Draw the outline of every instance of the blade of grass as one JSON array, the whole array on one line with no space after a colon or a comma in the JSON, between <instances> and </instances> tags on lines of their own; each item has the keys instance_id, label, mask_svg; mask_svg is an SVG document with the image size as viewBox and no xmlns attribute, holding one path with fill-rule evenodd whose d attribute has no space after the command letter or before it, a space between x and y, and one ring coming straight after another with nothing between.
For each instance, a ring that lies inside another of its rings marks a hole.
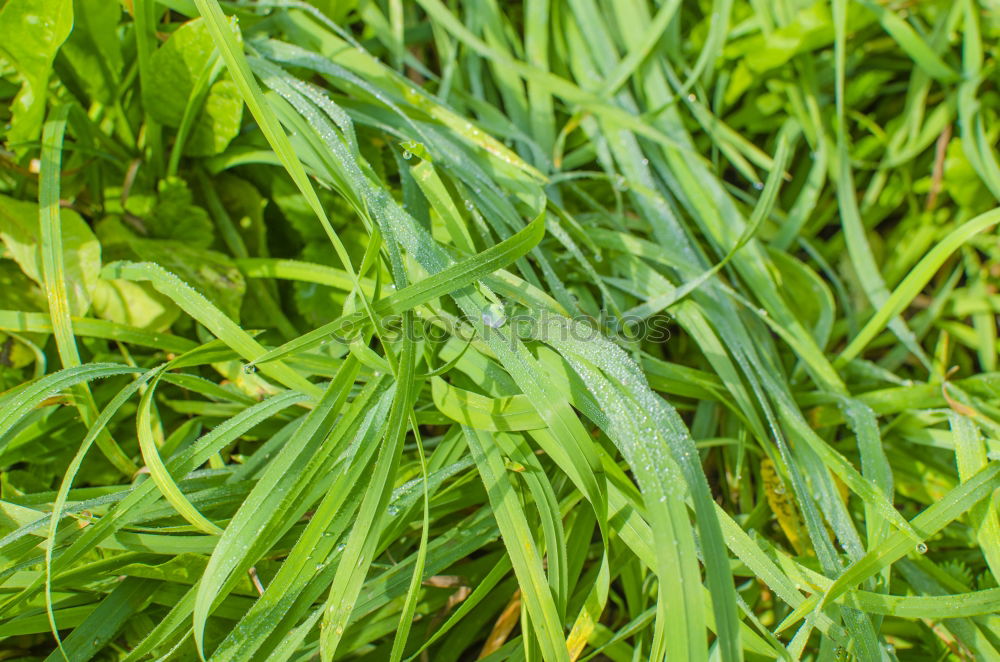
<instances>
[{"instance_id":1,"label":"blade of grass","mask_svg":"<svg viewBox=\"0 0 1000 662\"><path fill-rule=\"evenodd\" d=\"M43 148L40 166L39 201L39 216L42 272L52 325L63 368L78 367L81 363L70 319L69 304L63 255L60 204L60 178L63 145L67 119L72 106L61 104L53 109L43 128ZM97 441L99 448L118 470L131 476L138 468L108 433L103 431ZM79 411L86 425L93 423L97 415L97 406L89 389L82 384L75 389Z\"/></svg>"}]
</instances>

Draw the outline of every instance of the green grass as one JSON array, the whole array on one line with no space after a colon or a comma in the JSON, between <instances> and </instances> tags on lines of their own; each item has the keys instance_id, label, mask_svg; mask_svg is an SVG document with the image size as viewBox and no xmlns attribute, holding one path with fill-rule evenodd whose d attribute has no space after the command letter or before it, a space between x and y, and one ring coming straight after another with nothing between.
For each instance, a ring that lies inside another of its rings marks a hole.
<instances>
[{"instance_id":1,"label":"green grass","mask_svg":"<svg viewBox=\"0 0 1000 662\"><path fill-rule=\"evenodd\" d=\"M1000 374L997 370L1000 268L997 52L1000 24L994 0L899 2L832 0L597 0L449 1L0 0L0 503L0 660L642 661L651 660L1000 660Z\"/></svg>"}]
</instances>

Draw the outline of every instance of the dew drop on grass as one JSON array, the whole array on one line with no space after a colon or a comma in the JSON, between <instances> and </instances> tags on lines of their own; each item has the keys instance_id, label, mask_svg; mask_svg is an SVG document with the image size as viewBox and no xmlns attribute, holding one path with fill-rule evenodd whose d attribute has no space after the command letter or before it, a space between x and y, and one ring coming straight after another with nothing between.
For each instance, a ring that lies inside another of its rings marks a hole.
<instances>
[{"instance_id":1,"label":"dew drop on grass","mask_svg":"<svg viewBox=\"0 0 1000 662\"><path fill-rule=\"evenodd\" d=\"M758 190L759 191L763 190L765 184L761 181L755 181L753 184L754 189Z\"/></svg>"},{"instance_id":2,"label":"dew drop on grass","mask_svg":"<svg viewBox=\"0 0 1000 662\"><path fill-rule=\"evenodd\" d=\"M409 160L412 156L411 152L408 150L404 150L402 153L402 158L405 160Z\"/></svg>"},{"instance_id":3,"label":"dew drop on grass","mask_svg":"<svg viewBox=\"0 0 1000 662\"><path fill-rule=\"evenodd\" d=\"M506 315L503 306L499 304L494 303L487 306L482 313L482 318L483 324L490 328L497 329L501 328L507 321Z\"/></svg>"},{"instance_id":4,"label":"dew drop on grass","mask_svg":"<svg viewBox=\"0 0 1000 662\"><path fill-rule=\"evenodd\" d=\"M394 517L395 516L399 513L399 509L396 505L391 505L387 508L387 512L390 517Z\"/></svg>"},{"instance_id":5,"label":"dew drop on grass","mask_svg":"<svg viewBox=\"0 0 1000 662\"><path fill-rule=\"evenodd\" d=\"M346 543L342 542L336 546L336 552L343 552L343 551L346 547Z\"/></svg>"},{"instance_id":6,"label":"dew drop on grass","mask_svg":"<svg viewBox=\"0 0 1000 662\"><path fill-rule=\"evenodd\" d=\"M469 211L473 211L475 206L474 207L474 203L470 200L466 199L464 203L465 208Z\"/></svg>"},{"instance_id":7,"label":"dew drop on grass","mask_svg":"<svg viewBox=\"0 0 1000 662\"><path fill-rule=\"evenodd\" d=\"M251 363L243 365L243 373L249 375L253 374L257 372L257 366Z\"/></svg>"},{"instance_id":8,"label":"dew drop on grass","mask_svg":"<svg viewBox=\"0 0 1000 662\"><path fill-rule=\"evenodd\" d=\"M928 551L928 547L927 546L924 542L921 542L917 544L915 549L918 554L924 554Z\"/></svg>"}]
</instances>

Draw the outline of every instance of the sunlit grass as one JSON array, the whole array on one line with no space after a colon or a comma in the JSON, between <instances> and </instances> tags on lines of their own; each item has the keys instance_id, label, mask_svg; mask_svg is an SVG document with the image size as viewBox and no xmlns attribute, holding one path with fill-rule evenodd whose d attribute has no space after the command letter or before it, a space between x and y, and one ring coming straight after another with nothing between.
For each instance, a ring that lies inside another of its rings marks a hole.
<instances>
[{"instance_id":1,"label":"sunlit grass","mask_svg":"<svg viewBox=\"0 0 1000 662\"><path fill-rule=\"evenodd\" d=\"M996 20L988 3L763 2L614 0L264 2L7 0L0 13L5 148L0 173L0 659L473 660L1000 659L1000 551L997 339L1000 169L997 164Z\"/></svg>"}]
</instances>

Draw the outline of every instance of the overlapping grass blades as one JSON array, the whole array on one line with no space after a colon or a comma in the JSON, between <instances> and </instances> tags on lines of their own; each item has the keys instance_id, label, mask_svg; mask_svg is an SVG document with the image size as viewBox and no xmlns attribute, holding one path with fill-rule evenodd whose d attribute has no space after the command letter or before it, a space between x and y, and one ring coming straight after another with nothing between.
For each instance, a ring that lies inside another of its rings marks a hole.
<instances>
[{"instance_id":1,"label":"overlapping grass blades","mask_svg":"<svg viewBox=\"0 0 1000 662\"><path fill-rule=\"evenodd\" d=\"M992 129L997 26L973 0L914 8L908 16L879 3L593 0L359 2L341 11L335 3L136 0L130 16L112 27L134 43L138 84L147 83L160 29L197 19L210 35L207 59L174 132L129 96L81 112L79 83L62 84L41 134L39 177L1 192L38 199L40 310L0 305L4 341L34 349L37 376L0 395L0 456L4 457L0 583L0 638L54 632L50 659L363 660L586 660L899 659L925 649L937 657L997 658L1000 552L996 311L998 172ZM140 188L172 175L201 182L187 214L203 203L221 238L212 245L251 283L240 321L204 282L187 282L154 260L119 259L126 230L107 231L106 215L149 231L125 189L86 190L105 171ZM87 211L106 247L100 279L144 289L180 316L168 330L70 313L60 205ZM217 75L231 83L252 116L229 146L205 158L184 151ZM95 143L135 157L131 171L103 163L80 186L69 171ZM247 212L222 194L233 176L257 193L268 211ZM58 468L34 482L18 476L18 462ZM960 120L961 149L948 148L951 120Z\"/></svg>"}]
</instances>

